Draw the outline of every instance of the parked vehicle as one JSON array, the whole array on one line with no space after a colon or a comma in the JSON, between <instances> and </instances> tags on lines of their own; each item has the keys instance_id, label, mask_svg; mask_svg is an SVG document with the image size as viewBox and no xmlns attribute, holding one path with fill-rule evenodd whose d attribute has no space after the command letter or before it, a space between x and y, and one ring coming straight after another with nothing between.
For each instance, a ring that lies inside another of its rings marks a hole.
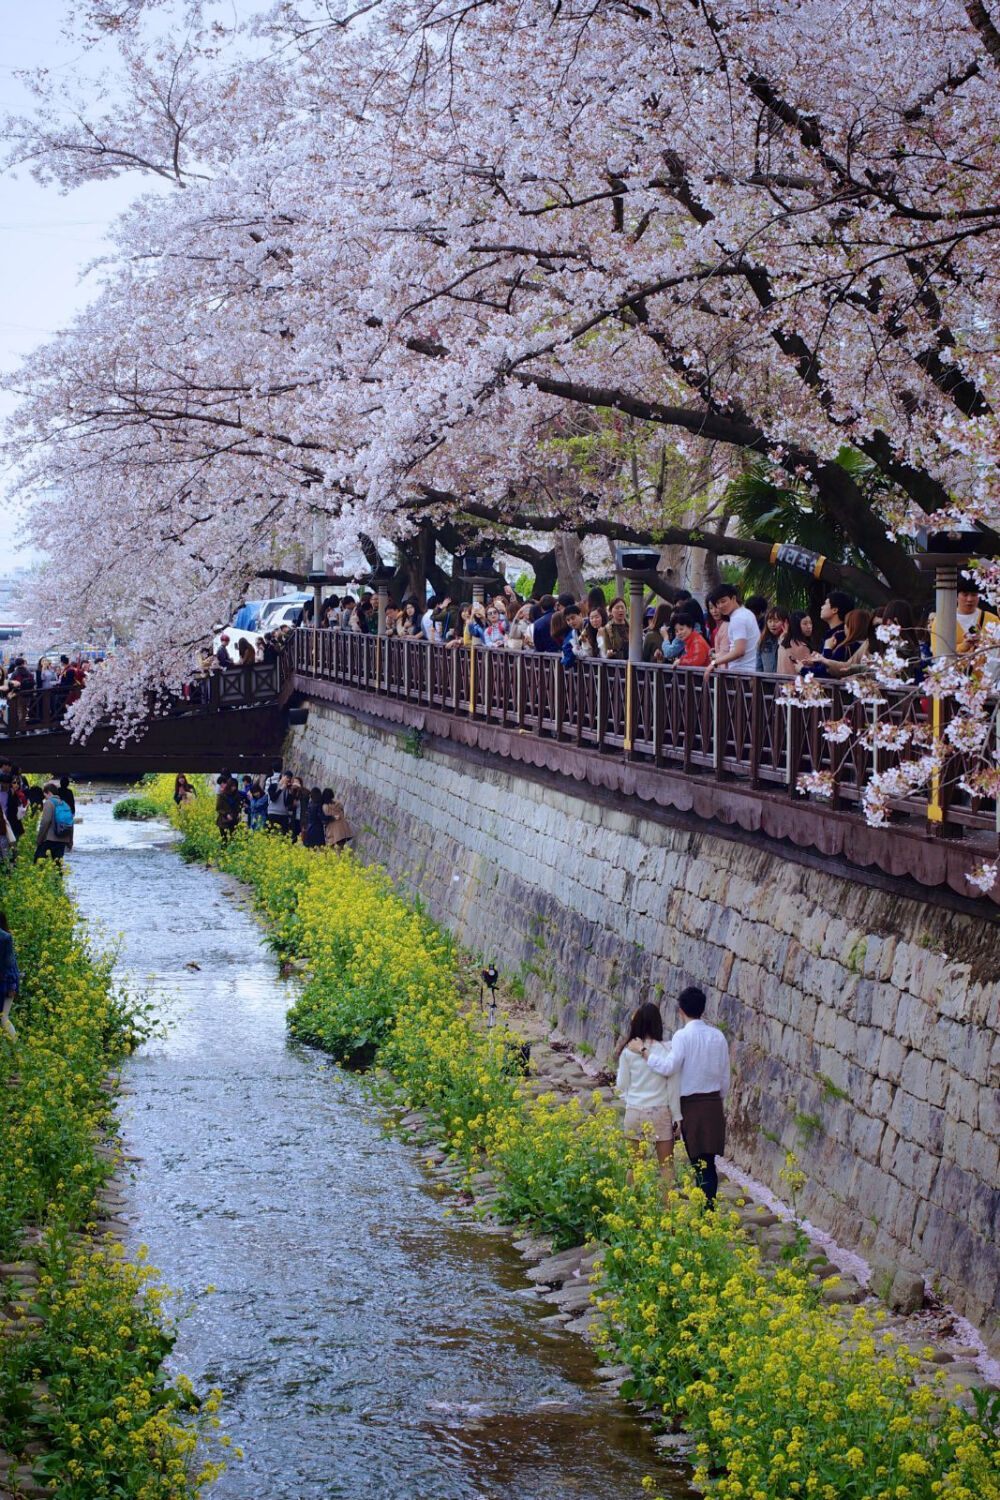
<instances>
[{"instance_id":1,"label":"parked vehicle","mask_svg":"<svg viewBox=\"0 0 1000 1500\"><path fill-rule=\"evenodd\" d=\"M294 626L300 622L304 604L312 595L297 593L269 600L261 607L257 628L253 630L239 628L235 623L216 633L212 642L213 654L218 651L223 633L228 636L230 653L235 660L238 653L238 644L241 639L247 639L255 648L265 635L287 624Z\"/></svg>"}]
</instances>

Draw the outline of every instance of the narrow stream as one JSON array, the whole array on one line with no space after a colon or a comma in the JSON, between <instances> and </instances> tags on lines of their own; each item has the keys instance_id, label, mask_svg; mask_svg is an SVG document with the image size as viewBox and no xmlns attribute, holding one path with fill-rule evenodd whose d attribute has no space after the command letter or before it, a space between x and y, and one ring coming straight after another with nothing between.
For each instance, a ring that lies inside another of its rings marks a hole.
<instances>
[{"instance_id":1,"label":"narrow stream","mask_svg":"<svg viewBox=\"0 0 1000 1500\"><path fill-rule=\"evenodd\" d=\"M459 1226L443 1216L448 1200L427 1182L411 1147L384 1135L378 1113L357 1081L326 1065L322 1056L287 1039L284 1020L290 993L230 879L178 859L167 826L114 823L111 799L86 803L71 863L72 889L86 919L121 937L120 974L155 998L170 1027L166 1038L149 1043L128 1067L122 1112L125 1148L143 1160L127 1190L134 1248L142 1244L191 1312L183 1321L173 1363L203 1389L217 1384L225 1391L224 1426L245 1453L211 1492L218 1500L355 1500L632 1500L652 1473L659 1493L682 1496L687 1488L659 1460L642 1425L596 1384L588 1346L542 1319L554 1310L526 1290L522 1263L505 1239Z\"/></svg>"}]
</instances>

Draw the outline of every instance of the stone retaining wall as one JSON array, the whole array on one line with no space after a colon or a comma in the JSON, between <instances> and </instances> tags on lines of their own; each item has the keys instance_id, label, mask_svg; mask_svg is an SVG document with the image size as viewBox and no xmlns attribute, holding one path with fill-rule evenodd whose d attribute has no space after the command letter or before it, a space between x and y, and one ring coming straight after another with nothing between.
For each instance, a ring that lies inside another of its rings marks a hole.
<instances>
[{"instance_id":1,"label":"stone retaining wall","mask_svg":"<svg viewBox=\"0 0 1000 1500\"><path fill-rule=\"evenodd\" d=\"M399 732L371 726L326 705L312 704L307 725L292 732L287 760L316 785L332 785L345 802L362 856L380 861L474 952L496 962L570 1038L605 1059L629 1014L641 1001L673 997L684 983L701 982L732 1044L735 1073L728 1155L775 1190L786 1151L793 1148L809 1178L801 1206L814 1222L877 1260L924 1272L1000 1347L1000 964L995 923L886 893L784 858L777 852L606 807L496 765L478 765L433 749L416 758Z\"/></svg>"}]
</instances>

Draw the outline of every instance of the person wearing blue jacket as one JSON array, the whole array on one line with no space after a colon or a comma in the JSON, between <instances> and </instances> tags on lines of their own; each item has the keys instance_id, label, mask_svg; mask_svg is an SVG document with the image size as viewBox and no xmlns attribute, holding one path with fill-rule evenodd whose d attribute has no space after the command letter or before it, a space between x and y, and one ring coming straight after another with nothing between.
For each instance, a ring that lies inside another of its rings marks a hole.
<instances>
[{"instance_id":1,"label":"person wearing blue jacket","mask_svg":"<svg viewBox=\"0 0 1000 1500\"><path fill-rule=\"evenodd\" d=\"M579 642L579 632L585 624L585 617L583 612L577 604L571 604L564 607L562 612L566 629L566 633L562 640L561 653L563 666L569 668L575 664L577 657L577 649Z\"/></svg>"},{"instance_id":2,"label":"person wearing blue jacket","mask_svg":"<svg viewBox=\"0 0 1000 1500\"><path fill-rule=\"evenodd\" d=\"M12 1041L16 1040L16 1032L9 1018L12 1003L20 988L20 976L16 959L13 941L6 915L0 911L0 1032Z\"/></svg>"}]
</instances>

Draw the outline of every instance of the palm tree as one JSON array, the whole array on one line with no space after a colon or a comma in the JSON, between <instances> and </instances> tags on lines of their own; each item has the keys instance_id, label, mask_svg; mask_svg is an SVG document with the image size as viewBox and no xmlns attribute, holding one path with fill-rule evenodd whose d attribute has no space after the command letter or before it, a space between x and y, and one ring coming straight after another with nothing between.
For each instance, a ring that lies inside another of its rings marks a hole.
<instances>
[{"instance_id":1,"label":"palm tree","mask_svg":"<svg viewBox=\"0 0 1000 1500\"><path fill-rule=\"evenodd\" d=\"M756 457L746 462L741 472L727 487L724 503L734 519L736 535L780 543L794 543L838 563L853 565L877 578L877 570L828 511L820 507L808 485L795 483L765 460ZM787 608L817 611L829 587L788 566L748 562L741 569L740 580L744 595L758 593ZM875 466L856 451L844 448L836 460L861 487L874 506L890 488Z\"/></svg>"}]
</instances>

